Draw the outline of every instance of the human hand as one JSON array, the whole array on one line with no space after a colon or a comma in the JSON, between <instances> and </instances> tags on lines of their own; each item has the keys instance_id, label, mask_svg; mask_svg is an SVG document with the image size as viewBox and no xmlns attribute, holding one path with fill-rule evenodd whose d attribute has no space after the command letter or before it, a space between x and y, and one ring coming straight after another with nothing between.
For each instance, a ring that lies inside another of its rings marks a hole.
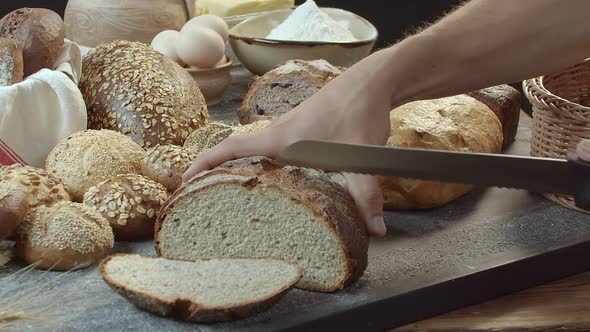
<instances>
[{"instance_id":1,"label":"human hand","mask_svg":"<svg viewBox=\"0 0 590 332\"><path fill-rule=\"evenodd\" d=\"M295 142L303 139L335 141L356 144L368 144L383 145L388 139L390 130L389 115L391 108L390 87L379 79L379 68L380 62L379 53L375 53L333 80L317 93L294 109L278 118L268 127L256 134L232 136L211 149L201 153L183 176L184 182L201 172L215 167L226 161L251 156L265 156L275 159L282 149ZM383 219L383 199L381 190L376 177L352 174L345 174L348 182L348 189L358 208L371 236L384 236L386 231Z\"/></svg>"},{"instance_id":2,"label":"human hand","mask_svg":"<svg viewBox=\"0 0 590 332\"><path fill-rule=\"evenodd\" d=\"M576 153L580 159L584 160L585 161L590 162L590 140L586 139L587 140L583 140L577 144Z\"/></svg>"}]
</instances>

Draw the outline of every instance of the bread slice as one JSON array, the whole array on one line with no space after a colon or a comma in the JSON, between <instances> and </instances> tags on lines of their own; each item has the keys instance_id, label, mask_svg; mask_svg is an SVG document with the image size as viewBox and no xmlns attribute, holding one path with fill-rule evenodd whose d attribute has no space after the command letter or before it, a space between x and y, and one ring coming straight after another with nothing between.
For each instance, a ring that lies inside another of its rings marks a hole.
<instances>
[{"instance_id":1,"label":"bread slice","mask_svg":"<svg viewBox=\"0 0 590 332\"><path fill-rule=\"evenodd\" d=\"M111 287L139 308L163 316L194 322L215 322L243 318L263 311L269 308L290 290L301 278L301 270L293 265L283 261L272 259L217 259L192 262L170 260L162 258L134 255L114 255L104 260L100 267L103 278Z\"/></svg>"},{"instance_id":2,"label":"bread slice","mask_svg":"<svg viewBox=\"0 0 590 332\"><path fill-rule=\"evenodd\" d=\"M0 38L0 87L7 86L21 82L23 78L23 51L18 41L10 38Z\"/></svg>"},{"instance_id":3,"label":"bread slice","mask_svg":"<svg viewBox=\"0 0 590 332\"><path fill-rule=\"evenodd\" d=\"M171 259L192 260L226 257L275 257L291 262L303 269L303 276L297 287L309 290L330 292L340 289L359 279L367 265L368 238L364 224L360 218L353 199L345 189L325 174L318 171L294 167L278 167L267 158L253 157L228 162L191 180L171 197L163 208L156 224L155 244L158 255Z\"/></svg>"}]
</instances>

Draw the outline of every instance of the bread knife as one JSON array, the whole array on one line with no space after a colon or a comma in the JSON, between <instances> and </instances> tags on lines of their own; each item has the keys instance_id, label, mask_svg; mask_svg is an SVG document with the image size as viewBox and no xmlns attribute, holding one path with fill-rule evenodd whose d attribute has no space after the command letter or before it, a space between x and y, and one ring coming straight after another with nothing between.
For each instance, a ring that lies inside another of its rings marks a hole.
<instances>
[{"instance_id":1,"label":"bread knife","mask_svg":"<svg viewBox=\"0 0 590 332\"><path fill-rule=\"evenodd\" d=\"M574 197L577 206L584 209L590 209L590 163L583 161L574 153L569 154L566 159L557 159L498 154L471 153L409 148L398 148L370 145L361 145L308 140L297 142L286 147L275 160L277 164L319 169L326 171L400 177L487 187L502 187L527 190L538 193L549 193Z\"/></svg>"}]
</instances>

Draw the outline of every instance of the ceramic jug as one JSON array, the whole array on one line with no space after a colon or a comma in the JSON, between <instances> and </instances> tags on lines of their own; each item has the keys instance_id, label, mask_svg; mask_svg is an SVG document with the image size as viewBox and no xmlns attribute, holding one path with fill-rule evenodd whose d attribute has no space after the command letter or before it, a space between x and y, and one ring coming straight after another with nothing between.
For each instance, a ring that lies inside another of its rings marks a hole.
<instances>
[{"instance_id":1,"label":"ceramic jug","mask_svg":"<svg viewBox=\"0 0 590 332\"><path fill-rule=\"evenodd\" d=\"M95 47L99 44L115 40L124 40L144 42L149 44L155 35L164 30L179 30L195 13L195 0L69 0L64 15L64 20L67 38L85 47Z\"/></svg>"}]
</instances>

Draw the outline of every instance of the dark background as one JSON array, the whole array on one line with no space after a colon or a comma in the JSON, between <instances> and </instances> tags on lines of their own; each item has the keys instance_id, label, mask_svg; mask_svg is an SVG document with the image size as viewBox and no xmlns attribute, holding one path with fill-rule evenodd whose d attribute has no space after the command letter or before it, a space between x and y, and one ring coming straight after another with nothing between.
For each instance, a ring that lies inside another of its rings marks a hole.
<instances>
[{"instance_id":1,"label":"dark background","mask_svg":"<svg viewBox=\"0 0 590 332\"><path fill-rule=\"evenodd\" d=\"M465 0L397 0L393 1L381 0L315 0L318 5L326 7L337 7L354 12L364 17L376 26L379 32L379 39L376 47L381 48L392 44L427 23L433 22ZM0 0L0 17L13 10L22 7L41 7L51 9L63 16L67 0ZM523 108L530 113L530 106L523 95ZM510 84L522 92L520 82ZM304 0L295 0L299 5ZM102 1L100 0L87 0L91 1Z\"/></svg>"}]
</instances>

